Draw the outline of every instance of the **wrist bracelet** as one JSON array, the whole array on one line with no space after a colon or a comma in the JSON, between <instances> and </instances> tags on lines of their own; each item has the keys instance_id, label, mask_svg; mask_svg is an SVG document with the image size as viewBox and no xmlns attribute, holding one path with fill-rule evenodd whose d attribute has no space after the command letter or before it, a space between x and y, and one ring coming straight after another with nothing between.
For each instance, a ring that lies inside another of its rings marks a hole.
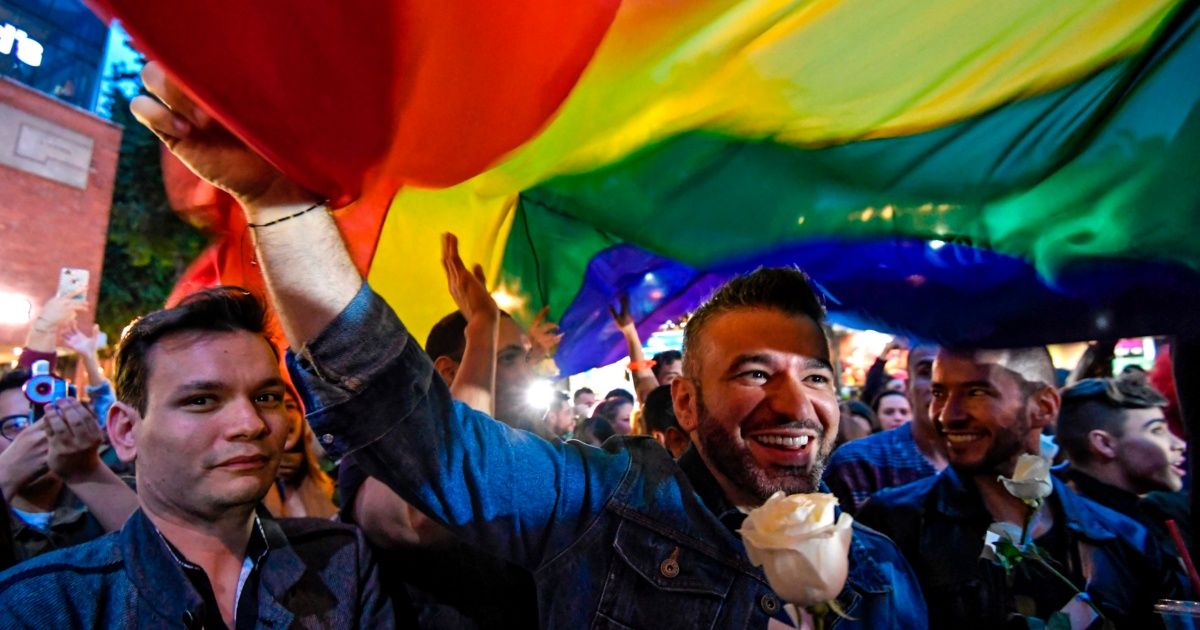
<instances>
[{"instance_id":1,"label":"wrist bracelet","mask_svg":"<svg viewBox=\"0 0 1200 630\"><path fill-rule=\"evenodd\" d=\"M657 363L652 359L642 361L636 361L628 363L628 369L631 371L649 370Z\"/></svg>"},{"instance_id":2,"label":"wrist bracelet","mask_svg":"<svg viewBox=\"0 0 1200 630\"><path fill-rule=\"evenodd\" d=\"M247 225L250 228L261 228L277 224L300 216L308 213L327 204L328 200L320 200L303 210L265 223L257 224L248 222Z\"/></svg>"}]
</instances>

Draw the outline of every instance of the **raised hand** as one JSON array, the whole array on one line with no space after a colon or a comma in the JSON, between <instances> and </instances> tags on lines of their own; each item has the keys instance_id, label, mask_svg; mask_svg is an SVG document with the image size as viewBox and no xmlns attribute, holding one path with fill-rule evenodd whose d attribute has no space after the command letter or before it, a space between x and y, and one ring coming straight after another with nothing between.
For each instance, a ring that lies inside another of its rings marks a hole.
<instances>
[{"instance_id":1,"label":"raised hand","mask_svg":"<svg viewBox=\"0 0 1200 630\"><path fill-rule=\"evenodd\" d=\"M99 349L98 345L100 334L100 329L99 325L94 325L91 336L83 334L77 327L72 326L63 333L63 343L82 356L88 356L95 355Z\"/></svg>"},{"instance_id":2,"label":"raised hand","mask_svg":"<svg viewBox=\"0 0 1200 630\"><path fill-rule=\"evenodd\" d=\"M541 350L544 356L552 356L555 349L563 338L563 334L555 323L546 321L549 306L545 306L535 316L529 328L529 335L531 342Z\"/></svg>"},{"instance_id":3,"label":"raised hand","mask_svg":"<svg viewBox=\"0 0 1200 630\"><path fill-rule=\"evenodd\" d=\"M85 287L77 287L68 293L54 296L44 304L33 326L45 332L56 332L74 321L77 314L87 308L87 301L76 299L85 292Z\"/></svg>"},{"instance_id":4,"label":"raised hand","mask_svg":"<svg viewBox=\"0 0 1200 630\"><path fill-rule=\"evenodd\" d=\"M609 311L611 316L618 328L624 332L630 330L636 331L636 324L629 311L629 299L627 295L622 295L619 299L619 310L609 305Z\"/></svg>"},{"instance_id":5,"label":"raised hand","mask_svg":"<svg viewBox=\"0 0 1200 630\"><path fill-rule=\"evenodd\" d=\"M159 137L182 162L203 179L235 196L245 207L283 205L316 201L318 196L294 184L276 168L213 119L211 115L195 104L165 72L160 64L152 61L143 66L142 77L146 89L159 99L139 95L131 103L131 110L135 117Z\"/></svg>"},{"instance_id":6,"label":"raised hand","mask_svg":"<svg viewBox=\"0 0 1200 630\"><path fill-rule=\"evenodd\" d=\"M469 323L474 317L483 316L494 318L499 317L499 309L486 287L486 282L482 266L477 264L472 272L468 271L459 253L457 237L447 232L443 236L442 261L447 279L449 291L459 310Z\"/></svg>"},{"instance_id":7,"label":"raised hand","mask_svg":"<svg viewBox=\"0 0 1200 630\"><path fill-rule=\"evenodd\" d=\"M48 441L46 460L49 469L68 482L74 479L94 472L101 463L98 450L104 439L96 418L82 403L72 398L62 398L46 406L43 420Z\"/></svg>"},{"instance_id":8,"label":"raised hand","mask_svg":"<svg viewBox=\"0 0 1200 630\"><path fill-rule=\"evenodd\" d=\"M10 500L22 488L40 477L47 472L48 437L45 430L46 420L43 418L22 430L4 451L0 452L0 488L6 500Z\"/></svg>"}]
</instances>

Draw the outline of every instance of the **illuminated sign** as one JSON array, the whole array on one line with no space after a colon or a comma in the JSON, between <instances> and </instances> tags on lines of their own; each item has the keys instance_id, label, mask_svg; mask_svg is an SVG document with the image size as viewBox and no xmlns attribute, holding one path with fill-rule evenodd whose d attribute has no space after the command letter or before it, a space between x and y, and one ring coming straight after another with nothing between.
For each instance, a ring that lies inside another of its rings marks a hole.
<instances>
[{"instance_id":1,"label":"illuminated sign","mask_svg":"<svg viewBox=\"0 0 1200 630\"><path fill-rule=\"evenodd\" d=\"M28 37L26 32L18 29L11 24L5 22L0 28L0 54L10 55L14 53L19 61L36 68L42 64L44 48L42 44Z\"/></svg>"}]
</instances>

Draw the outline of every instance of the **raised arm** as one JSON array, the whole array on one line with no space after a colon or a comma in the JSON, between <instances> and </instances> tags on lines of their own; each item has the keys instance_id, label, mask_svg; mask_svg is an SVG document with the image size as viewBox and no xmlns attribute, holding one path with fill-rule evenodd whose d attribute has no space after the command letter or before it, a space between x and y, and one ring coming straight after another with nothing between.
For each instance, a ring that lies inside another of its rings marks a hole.
<instances>
[{"instance_id":1,"label":"raised arm","mask_svg":"<svg viewBox=\"0 0 1200 630\"><path fill-rule=\"evenodd\" d=\"M155 132L185 164L208 181L232 193L245 207L271 296L293 349L290 365L309 412L309 422L327 452L336 457L357 451L364 470L460 537L490 549L521 565L533 566L575 542L604 507L631 464L627 452L613 454L577 445L554 444L507 426L454 400L425 354L388 305L365 285L350 260L333 219L312 201L314 196L293 184L193 105L153 62L142 71L146 87L164 102L141 96L131 104L135 115Z\"/></svg>"},{"instance_id":2,"label":"raised arm","mask_svg":"<svg viewBox=\"0 0 1200 630\"><path fill-rule=\"evenodd\" d=\"M620 311L610 306L609 310L614 322L626 340L630 362L629 366L639 404L644 404L646 397L659 385L658 381L645 357L635 322L629 311L628 296L622 295L620 299Z\"/></svg>"},{"instance_id":3,"label":"raised arm","mask_svg":"<svg viewBox=\"0 0 1200 630\"><path fill-rule=\"evenodd\" d=\"M146 88L162 101L139 95L130 105L136 118L152 130L190 169L209 182L233 195L244 209L254 235L256 248L271 297L291 347L300 349L329 325L354 297L363 281L349 256L336 224L317 195L296 185L197 107L166 75L155 61L145 65L141 74Z\"/></svg>"},{"instance_id":4,"label":"raised arm","mask_svg":"<svg viewBox=\"0 0 1200 630\"><path fill-rule=\"evenodd\" d=\"M57 474L84 503L106 531L116 531L138 507L137 494L111 470L101 462L98 449L103 439L96 417L79 401L67 397L47 405L44 419L49 443L46 459L49 469Z\"/></svg>"},{"instance_id":5,"label":"raised arm","mask_svg":"<svg viewBox=\"0 0 1200 630\"><path fill-rule=\"evenodd\" d=\"M450 388L453 397L482 412L493 415L495 403L495 376L500 314L496 303L487 291L483 268L477 264L473 272L468 271L459 254L457 238L452 234L444 234L443 239L443 251L442 262L446 274L450 294L466 320L464 353Z\"/></svg>"}]
</instances>

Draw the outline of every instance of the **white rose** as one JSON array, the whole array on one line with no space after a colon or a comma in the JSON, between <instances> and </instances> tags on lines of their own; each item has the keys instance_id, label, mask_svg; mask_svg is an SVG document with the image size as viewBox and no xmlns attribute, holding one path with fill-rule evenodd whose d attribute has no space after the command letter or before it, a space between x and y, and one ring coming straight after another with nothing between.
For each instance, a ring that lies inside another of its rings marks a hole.
<instances>
[{"instance_id":1,"label":"white rose","mask_svg":"<svg viewBox=\"0 0 1200 630\"><path fill-rule=\"evenodd\" d=\"M834 523L836 497L829 494L795 494L786 496L778 491L762 505L749 513L740 531L750 560L754 565L763 567L770 585L783 599L801 608L834 600L841 591L847 578L849 550L852 536L852 517L844 513Z\"/></svg>"},{"instance_id":2,"label":"white rose","mask_svg":"<svg viewBox=\"0 0 1200 630\"><path fill-rule=\"evenodd\" d=\"M1028 454L1022 454L1019 458L1012 478L998 477L1010 494L1029 503L1036 503L1050 495L1053 488L1050 479L1050 460L1038 455Z\"/></svg>"}]
</instances>

